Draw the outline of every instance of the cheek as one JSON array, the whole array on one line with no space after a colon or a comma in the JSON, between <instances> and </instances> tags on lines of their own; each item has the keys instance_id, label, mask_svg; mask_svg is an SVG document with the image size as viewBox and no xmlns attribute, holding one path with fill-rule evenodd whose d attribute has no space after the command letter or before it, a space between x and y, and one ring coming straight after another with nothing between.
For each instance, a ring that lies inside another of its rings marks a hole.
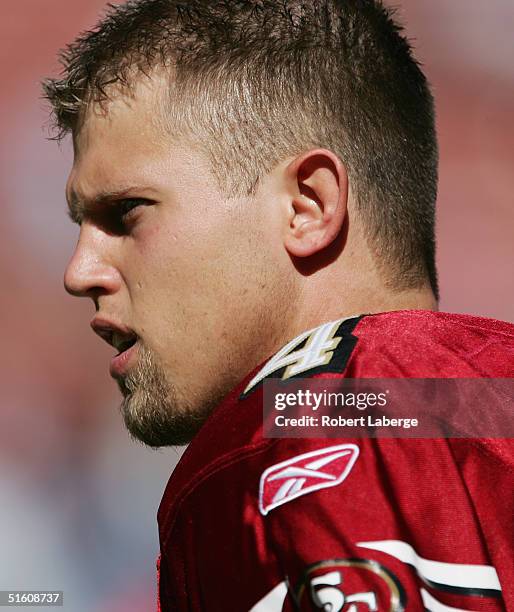
<instances>
[{"instance_id":1,"label":"cheek","mask_svg":"<svg viewBox=\"0 0 514 612\"><path fill-rule=\"evenodd\" d=\"M168 372L172 373L176 381L195 381L199 371L218 376L231 369L239 376L239 368L244 367L249 355L259 356L263 349L252 344L258 341L263 325L269 326L269 295L276 266L271 264L264 238L247 231L245 236L240 224L237 231L226 222L215 226L204 225L176 231L164 225L147 226L138 236L137 246L132 254L138 261L140 289L133 305L138 319L145 328L144 340L157 355Z\"/></svg>"},{"instance_id":2,"label":"cheek","mask_svg":"<svg viewBox=\"0 0 514 612\"><path fill-rule=\"evenodd\" d=\"M134 241L135 248L134 255L142 301L147 312L141 314L152 318L157 325L165 323L175 328L174 333L182 333L186 327L189 335L202 334L225 336L233 324L248 315L248 310L257 307L255 289L262 284L263 237L257 239L254 231L244 230L249 227L255 228L255 224L241 221L231 210L210 214L206 208L202 214L186 215L170 214L157 216L139 229Z\"/></svg>"},{"instance_id":3,"label":"cheek","mask_svg":"<svg viewBox=\"0 0 514 612\"><path fill-rule=\"evenodd\" d=\"M195 320L201 318L211 322L220 314L220 301L228 295L226 288L228 280L226 274L233 256L233 250L227 247L227 242L218 238L214 231L206 232L205 228L174 231L164 225L141 228L134 243L133 259L140 307L144 308L153 320L157 317L164 322L179 320L184 327L188 319Z\"/></svg>"}]
</instances>

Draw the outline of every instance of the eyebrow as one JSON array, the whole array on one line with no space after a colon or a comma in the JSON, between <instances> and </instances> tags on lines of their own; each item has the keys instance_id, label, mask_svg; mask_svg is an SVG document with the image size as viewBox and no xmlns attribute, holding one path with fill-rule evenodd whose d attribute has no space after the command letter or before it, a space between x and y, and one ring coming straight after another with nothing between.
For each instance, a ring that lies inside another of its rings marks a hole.
<instances>
[{"instance_id":1,"label":"eyebrow","mask_svg":"<svg viewBox=\"0 0 514 612\"><path fill-rule=\"evenodd\" d=\"M87 214L94 206L98 206L103 204L107 204L127 198L146 197L141 194L150 191L154 192L154 190L146 186L131 185L131 186L112 190L108 190L97 193L92 199L84 198L80 197L74 190L66 194L69 216L73 222L80 223Z\"/></svg>"}]
</instances>

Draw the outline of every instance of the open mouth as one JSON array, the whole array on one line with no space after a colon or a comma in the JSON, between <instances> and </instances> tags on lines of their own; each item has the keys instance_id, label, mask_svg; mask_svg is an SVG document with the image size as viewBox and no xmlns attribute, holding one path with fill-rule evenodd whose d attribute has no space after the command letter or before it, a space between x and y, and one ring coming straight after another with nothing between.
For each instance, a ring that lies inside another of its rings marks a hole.
<instances>
[{"instance_id":1,"label":"open mouth","mask_svg":"<svg viewBox=\"0 0 514 612\"><path fill-rule=\"evenodd\" d=\"M123 336L117 332L114 332L111 343L118 351L118 355L119 355L131 348L137 341L137 336L134 335L127 338L124 334Z\"/></svg>"},{"instance_id":2,"label":"open mouth","mask_svg":"<svg viewBox=\"0 0 514 612\"><path fill-rule=\"evenodd\" d=\"M125 333L113 332L111 340L111 344L117 349L118 353L111 359L110 366L110 372L113 377L117 379L120 379L127 375L133 365L134 365L136 356L136 348L134 348L137 342L138 338L135 334L129 333Z\"/></svg>"},{"instance_id":3,"label":"open mouth","mask_svg":"<svg viewBox=\"0 0 514 612\"><path fill-rule=\"evenodd\" d=\"M130 369L135 363L137 359L137 351L135 346L139 339L139 336L127 326L112 321L97 315L91 322L91 326L97 335L117 350L117 354L112 357L110 364L110 372L113 377L118 379L126 376Z\"/></svg>"}]
</instances>

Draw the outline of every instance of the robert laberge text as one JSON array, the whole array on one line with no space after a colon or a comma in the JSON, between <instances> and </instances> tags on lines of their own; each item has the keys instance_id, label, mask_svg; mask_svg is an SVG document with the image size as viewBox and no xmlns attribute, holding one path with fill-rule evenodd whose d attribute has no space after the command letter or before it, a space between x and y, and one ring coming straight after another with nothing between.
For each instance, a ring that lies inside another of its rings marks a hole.
<instances>
[{"instance_id":1,"label":"robert laberge text","mask_svg":"<svg viewBox=\"0 0 514 612\"><path fill-rule=\"evenodd\" d=\"M325 415L318 417L309 416L305 415L297 418L286 417L278 414L275 418L275 425L279 427L317 427L319 424L322 427L388 427L408 429L413 427L417 427L419 423L417 418L390 418L386 416L382 416L374 417L369 415L366 417L345 418L341 416L333 417Z\"/></svg>"}]
</instances>

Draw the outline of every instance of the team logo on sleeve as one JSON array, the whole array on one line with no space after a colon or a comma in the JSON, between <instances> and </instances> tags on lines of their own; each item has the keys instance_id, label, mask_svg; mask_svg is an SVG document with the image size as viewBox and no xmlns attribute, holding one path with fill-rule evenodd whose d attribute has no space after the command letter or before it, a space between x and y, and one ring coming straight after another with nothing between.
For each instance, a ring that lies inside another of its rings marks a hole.
<instances>
[{"instance_id":1,"label":"team logo on sleeve","mask_svg":"<svg viewBox=\"0 0 514 612\"><path fill-rule=\"evenodd\" d=\"M339 558L323 560L308 566L296 584L292 584L289 578L279 583L251 608L250 612L288 612L293 609L299 612L317 610L325 612L402 612L413 609L434 612L454 612L503 610L502 589L494 566L450 562L425 558L418 554L412 546L406 542L395 540L382 540L358 543L357 547L381 553L386 558L379 561L367 558ZM403 575L401 583L399 578L400 570ZM405 568L411 569L405 574Z\"/></svg>"},{"instance_id":2,"label":"team logo on sleeve","mask_svg":"<svg viewBox=\"0 0 514 612\"><path fill-rule=\"evenodd\" d=\"M404 590L397 578L392 572L379 563L365 559L334 559L316 563L309 567L296 589L295 599L300 610L312 610L356 612L366 611L373 612L403 612L405 608L406 598Z\"/></svg>"},{"instance_id":3,"label":"team logo on sleeve","mask_svg":"<svg viewBox=\"0 0 514 612\"><path fill-rule=\"evenodd\" d=\"M320 449L294 457L290 459L267 468L263 473L260 480L259 495L259 507L261 514L265 515L274 508L306 494L325 488L338 485L344 481L352 469L359 454L359 448L354 444L344 444Z\"/></svg>"},{"instance_id":4,"label":"team logo on sleeve","mask_svg":"<svg viewBox=\"0 0 514 612\"><path fill-rule=\"evenodd\" d=\"M278 585L261 600L251 608L250 612L284 612L291 609L286 600L294 604L294 609L300 612L318 610L325 612L405 612L407 599L404 588L395 575L388 569L379 563L366 559L354 558L356 559L329 559L314 564L308 567L297 585L293 588L284 581Z\"/></svg>"}]
</instances>

